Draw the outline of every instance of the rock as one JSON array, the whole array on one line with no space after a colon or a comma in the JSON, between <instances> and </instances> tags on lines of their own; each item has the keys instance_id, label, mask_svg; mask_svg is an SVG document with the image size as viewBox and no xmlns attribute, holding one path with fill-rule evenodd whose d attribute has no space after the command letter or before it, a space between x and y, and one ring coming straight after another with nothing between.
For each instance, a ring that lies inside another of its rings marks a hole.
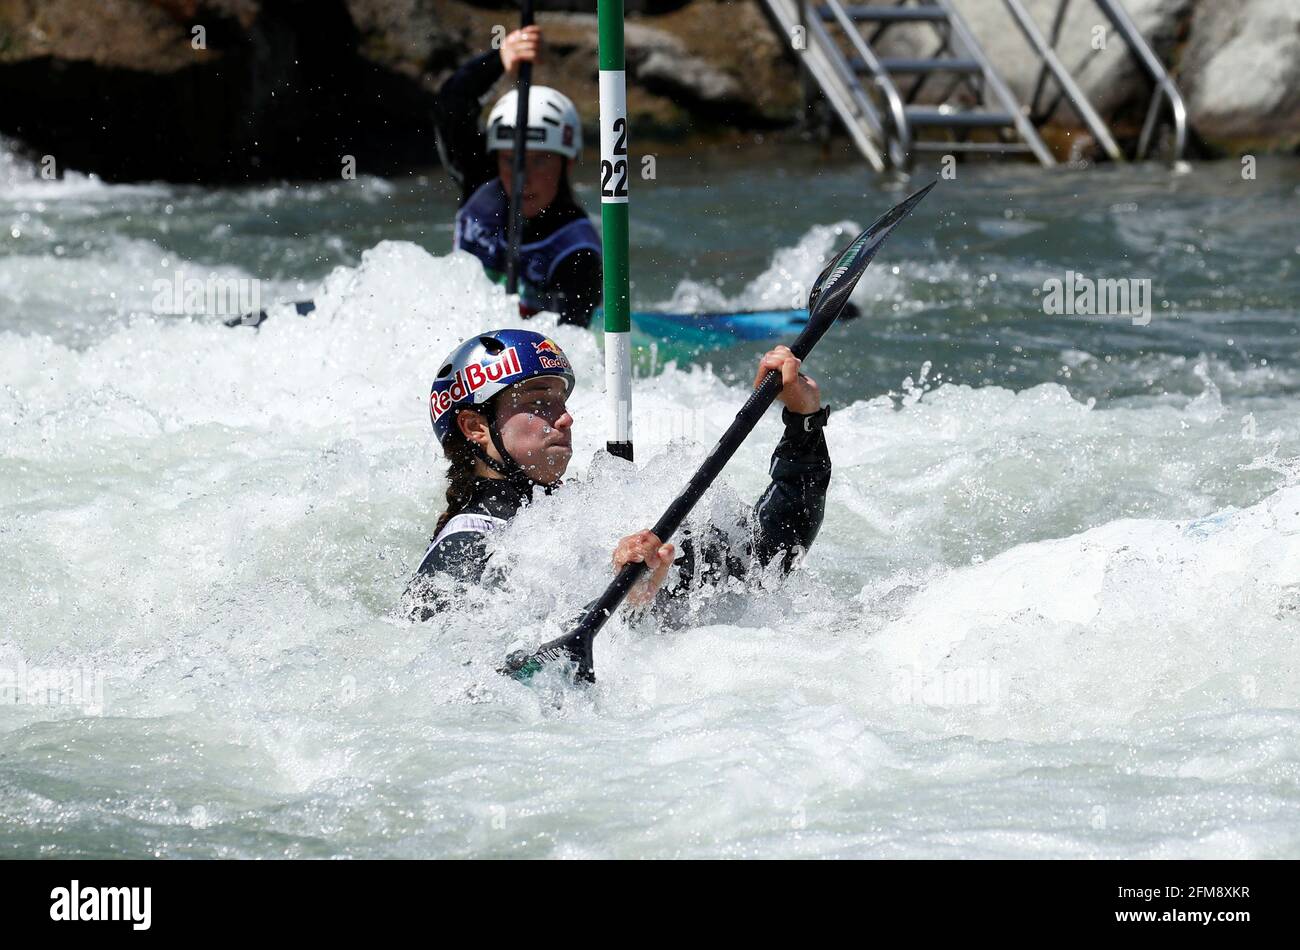
<instances>
[{"instance_id":1,"label":"rock","mask_svg":"<svg viewBox=\"0 0 1300 950\"><path fill-rule=\"evenodd\" d=\"M660 72L665 62L652 63L646 87L660 89L698 116L746 129L776 128L793 125L803 115L803 91L798 63L785 35L775 29L761 0L697 0L677 11L654 19L654 26L680 39L688 56L708 68L702 70L682 62L683 76L676 91L669 91Z\"/></svg>"},{"instance_id":2,"label":"rock","mask_svg":"<svg viewBox=\"0 0 1300 950\"><path fill-rule=\"evenodd\" d=\"M1069 4L1053 49L1094 109L1109 123L1117 117L1121 119L1112 129L1120 138L1136 138L1151 95L1153 85L1099 7L1090 1ZM1009 10L1003 4L974 0L954 0L954 4L1020 105L1035 107L1033 113L1051 126L1057 126L1068 138L1086 125L1066 98L1058 98L1060 88L1049 72L1036 103L1034 99L1041 71L1041 61ZM1155 54L1167 65L1173 58L1180 33L1184 31L1194 0L1127 0L1125 7ZM1049 44L1058 0L1025 0L1024 7ZM1076 146L1084 138L1074 134L1071 139ZM909 55L922 55L917 44Z\"/></svg>"},{"instance_id":3,"label":"rock","mask_svg":"<svg viewBox=\"0 0 1300 950\"><path fill-rule=\"evenodd\" d=\"M0 132L67 167L95 172L109 179L162 179L206 182L338 176L345 156L354 156L359 174L395 174L434 163L431 111L438 86L461 61L486 50L518 22L517 6L505 0L102 0L0 0ZM626 0L628 105L635 141L733 136L740 130L793 127L803 115L803 81L787 37L775 30L761 0ZM1187 94L1193 130L1220 148L1293 147L1300 139L1300 9L1294 0L1125 0L1134 21ZM1056 45L1058 54L1122 142L1136 138L1150 98L1152 84L1093 2L1071 2ZM589 131L595 130L598 95L595 0L536 0L549 45L534 81L558 87L574 99ZM987 0L952 0L1020 102L1029 103L1039 82L1039 64L1004 4ZM1049 115L1044 135L1063 155L1089 146L1080 121L1049 79L1036 107ZM880 55L933 56L940 38L928 24L891 25ZM1050 35L1057 0L1024 0L1041 31ZM932 101L948 84L930 79L918 101Z\"/></svg>"},{"instance_id":4,"label":"rock","mask_svg":"<svg viewBox=\"0 0 1300 950\"><path fill-rule=\"evenodd\" d=\"M635 80L652 91L701 103L741 105L742 86L734 77L695 57L653 50L636 68Z\"/></svg>"},{"instance_id":5,"label":"rock","mask_svg":"<svg viewBox=\"0 0 1300 950\"><path fill-rule=\"evenodd\" d=\"M358 174L388 174L436 162L431 119L433 92L423 86L423 60L447 45L428 16L429 0L315 0L311 3L260 3L253 0L108 0L88 6L81 0L5 0L0 6L0 127L38 155L53 155L57 167L92 171L110 180L239 181L254 179L339 177L351 155ZM403 23L420 26L419 41L403 41Z\"/></svg>"},{"instance_id":6,"label":"rock","mask_svg":"<svg viewBox=\"0 0 1300 950\"><path fill-rule=\"evenodd\" d=\"M1188 106L1190 128L1202 139L1222 148L1240 147L1246 142L1277 148L1293 147L1300 139L1300 6L1293 0L1243 0L1227 4L1216 0L1124 0L1123 5L1158 59L1169 69ZM1139 134L1154 89L1152 81L1096 3L1073 2L1068 7L1054 49L1094 109L1103 117L1121 145L1132 145ZM1041 63L1005 5L985 0L952 0L954 4L1020 104L1033 104ZM1049 74L1033 114L1047 126L1042 135L1076 149L1090 137L1080 134L1084 124ZM937 33L927 24L891 26L878 50L882 56L931 56L937 46ZM1050 41L1057 0L1023 0L1041 33ZM924 87L919 101L936 101L945 87L932 79ZM899 82L905 91L911 80Z\"/></svg>"},{"instance_id":7,"label":"rock","mask_svg":"<svg viewBox=\"0 0 1300 950\"><path fill-rule=\"evenodd\" d=\"M463 38L442 29L433 4L424 0L347 0L346 7L361 39L359 53L374 63L391 68L417 79L421 77L429 63L454 58L463 50Z\"/></svg>"},{"instance_id":8,"label":"rock","mask_svg":"<svg viewBox=\"0 0 1300 950\"><path fill-rule=\"evenodd\" d=\"M695 0L672 13L653 17L628 16L625 27L629 117L638 142L657 137L676 139L738 129L765 129L793 123L800 114L802 101L797 68L762 13L760 0ZM593 12L538 13L537 18L547 37L547 56L535 72L535 81L559 88L575 101L593 142L598 108L597 20ZM504 22L506 11L481 9L453 0L436 0L440 19L446 29L453 23L479 45L489 37L492 26Z\"/></svg>"},{"instance_id":9,"label":"rock","mask_svg":"<svg viewBox=\"0 0 1300 950\"><path fill-rule=\"evenodd\" d=\"M518 20L514 4L449 0L106 0L0 0L0 134L11 135L39 156L53 155L57 167L92 171L110 180L240 181L273 178L337 177L351 155L358 174L397 174L436 162L430 116L437 87L461 61L486 50ZM629 113L641 141L789 125L800 112L801 92L796 67L765 19L759 0L629 0L626 33ZM547 61L539 65L534 78L569 93L594 132L598 99L595 0L542 0L538 8L578 11L537 14L550 38Z\"/></svg>"},{"instance_id":10,"label":"rock","mask_svg":"<svg viewBox=\"0 0 1300 950\"><path fill-rule=\"evenodd\" d=\"M1133 99L1150 99L1151 85L1100 8L1092 2L1075 2L1069 5L1054 50L1086 95L1090 104L1104 115L1118 109ZM1011 14L1003 4L966 0L953 1L1008 86L1022 103L1030 103L1040 72L1040 61ZM1160 60L1169 64L1180 28L1189 15L1193 0L1129 0L1123 5ZM1023 4L1044 37L1050 42L1057 0L1028 0ZM1064 124L1081 124L1066 104L1053 119ZM1049 94L1057 89L1049 73Z\"/></svg>"},{"instance_id":11,"label":"rock","mask_svg":"<svg viewBox=\"0 0 1300 950\"><path fill-rule=\"evenodd\" d=\"M91 15L83 4L64 0L10 0L0 5L0 67L45 59L135 70L145 66L160 73L179 70L193 64L196 53L188 47L175 11L168 6L131 0L104 0Z\"/></svg>"},{"instance_id":12,"label":"rock","mask_svg":"<svg viewBox=\"0 0 1300 950\"><path fill-rule=\"evenodd\" d=\"M746 100L743 87L736 77L689 51L688 41L660 27L629 20L625 25L625 56L629 84L669 99L693 113L706 112L712 117L726 117L740 125L764 124L753 104ZM597 54L597 24L595 15L572 13L539 18L552 42L564 49L567 40L586 54L594 66Z\"/></svg>"},{"instance_id":13,"label":"rock","mask_svg":"<svg viewBox=\"0 0 1300 950\"><path fill-rule=\"evenodd\" d=\"M1293 0L1239 0L1233 3L1199 3L1192 25L1191 40L1180 63L1193 126L1201 138L1219 148L1236 151L1261 145L1293 148L1300 143L1300 5Z\"/></svg>"}]
</instances>

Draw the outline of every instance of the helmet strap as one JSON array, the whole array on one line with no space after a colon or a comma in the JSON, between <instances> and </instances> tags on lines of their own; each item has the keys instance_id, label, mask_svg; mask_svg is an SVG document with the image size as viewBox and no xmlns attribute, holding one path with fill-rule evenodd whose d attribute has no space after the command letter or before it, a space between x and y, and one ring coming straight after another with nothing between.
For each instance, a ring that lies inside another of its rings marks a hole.
<instances>
[{"instance_id":1,"label":"helmet strap","mask_svg":"<svg viewBox=\"0 0 1300 950\"><path fill-rule=\"evenodd\" d=\"M487 420L489 435L493 445L500 456L500 460L492 458L478 443L470 442L474 455L495 472L505 479L530 492L535 487L541 487L548 496L560 484L559 480L549 483L539 482L527 474L507 450L497 424L495 404L489 403L477 409Z\"/></svg>"}]
</instances>

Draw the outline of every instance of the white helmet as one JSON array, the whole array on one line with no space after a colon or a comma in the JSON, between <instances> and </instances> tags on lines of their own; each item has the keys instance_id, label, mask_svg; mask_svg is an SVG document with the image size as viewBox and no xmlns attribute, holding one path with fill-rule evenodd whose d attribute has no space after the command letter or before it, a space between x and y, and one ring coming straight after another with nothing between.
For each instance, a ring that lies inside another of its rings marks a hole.
<instances>
[{"instance_id":1,"label":"white helmet","mask_svg":"<svg viewBox=\"0 0 1300 950\"><path fill-rule=\"evenodd\" d=\"M543 86L531 86L529 92L528 126L526 140L526 150L553 152L572 159L579 155L582 144L581 125L576 108L571 100L558 90ZM511 90L498 101L489 114L487 129L488 152L514 148L514 127L517 109L517 90Z\"/></svg>"}]
</instances>

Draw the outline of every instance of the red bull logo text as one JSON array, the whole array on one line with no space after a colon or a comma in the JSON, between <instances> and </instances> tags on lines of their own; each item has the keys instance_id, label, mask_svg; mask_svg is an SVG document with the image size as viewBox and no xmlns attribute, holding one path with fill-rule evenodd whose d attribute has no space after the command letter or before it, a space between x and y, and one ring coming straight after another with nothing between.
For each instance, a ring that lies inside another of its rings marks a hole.
<instances>
[{"instance_id":1,"label":"red bull logo text","mask_svg":"<svg viewBox=\"0 0 1300 950\"><path fill-rule=\"evenodd\" d=\"M558 369L567 370L571 369L571 365L558 346L551 339L547 338L542 341L533 344L536 351L539 364L545 369Z\"/></svg>"},{"instance_id":2,"label":"red bull logo text","mask_svg":"<svg viewBox=\"0 0 1300 950\"><path fill-rule=\"evenodd\" d=\"M503 351L492 363L472 364L457 373L450 387L430 393L430 416L435 422L456 403L470 396L487 385L500 382L521 372L519 356L515 346Z\"/></svg>"}]
</instances>

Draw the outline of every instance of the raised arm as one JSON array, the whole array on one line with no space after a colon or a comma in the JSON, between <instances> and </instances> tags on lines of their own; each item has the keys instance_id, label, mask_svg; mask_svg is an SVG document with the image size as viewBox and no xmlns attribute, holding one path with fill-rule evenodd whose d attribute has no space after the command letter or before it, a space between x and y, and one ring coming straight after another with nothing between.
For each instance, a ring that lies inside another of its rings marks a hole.
<instances>
[{"instance_id":1,"label":"raised arm","mask_svg":"<svg viewBox=\"0 0 1300 950\"><path fill-rule=\"evenodd\" d=\"M773 454L770 467L772 481L754 508L752 551L754 557L765 566L780 553L784 571L792 570L797 552L808 550L816 537L824 517L825 499L830 480L831 464L823 430L829 411L820 408L809 414L796 414L785 408L782 413L785 430Z\"/></svg>"},{"instance_id":2,"label":"raised arm","mask_svg":"<svg viewBox=\"0 0 1300 950\"><path fill-rule=\"evenodd\" d=\"M502 59L496 50L463 64L442 86L437 97L434 114L438 153L444 166L460 188L463 201L477 188L496 174L495 160L486 152L486 137L479 124L482 98L503 74Z\"/></svg>"},{"instance_id":3,"label":"raised arm","mask_svg":"<svg viewBox=\"0 0 1300 950\"><path fill-rule=\"evenodd\" d=\"M770 469L772 480L743 525L749 529L738 538L712 524L697 536L683 531L675 564L679 571L673 584L663 586L669 572L655 569L645 586L657 592L653 606L663 619L671 618L673 601L701 582L716 583L727 576L742 577L756 564L765 567L780 555L782 571L791 571L800 554L811 546L821 526L832 467L823 431L829 412L821 407L817 383L799 372L800 362L786 346L778 346L761 358L755 384L771 368L781 371L784 431L773 454ZM636 538L629 549L641 552L650 567L657 568L659 539L647 531L620 541L620 550ZM616 551L615 568L622 566Z\"/></svg>"}]
</instances>

